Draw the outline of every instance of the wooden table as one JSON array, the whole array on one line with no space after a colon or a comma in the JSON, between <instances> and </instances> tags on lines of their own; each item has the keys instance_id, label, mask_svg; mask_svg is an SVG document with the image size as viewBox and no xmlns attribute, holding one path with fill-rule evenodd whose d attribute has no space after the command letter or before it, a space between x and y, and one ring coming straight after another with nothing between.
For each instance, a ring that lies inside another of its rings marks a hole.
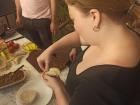
<instances>
[{"instance_id":1,"label":"wooden table","mask_svg":"<svg viewBox=\"0 0 140 105\"><path fill-rule=\"evenodd\" d=\"M0 90L0 105L16 105L16 94L17 92L23 85L31 80L32 80L37 77L41 75L37 72L37 70L25 59L28 57L28 53L22 60L20 64L16 65L15 65L10 69L13 70L14 70L22 65L24 65L25 68L30 74L25 81L25 82L9 87L4 89ZM68 73L68 67L66 67L62 72L60 76L60 78L64 81L65 81ZM16 43L19 43L21 45L26 42L28 42L30 41L25 38L23 38L16 41ZM14 35L14 36L6 40L9 40L17 38L23 36L17 33ZM54 103L54 99L53 96L49 104L47 105L55 105Z\"/></svg>"}]
</instances>

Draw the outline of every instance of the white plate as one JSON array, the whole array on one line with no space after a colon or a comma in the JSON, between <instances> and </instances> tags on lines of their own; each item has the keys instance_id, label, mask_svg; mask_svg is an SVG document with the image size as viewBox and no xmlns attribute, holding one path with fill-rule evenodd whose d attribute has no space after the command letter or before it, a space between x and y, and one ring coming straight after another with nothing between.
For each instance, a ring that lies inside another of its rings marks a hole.
<instances>
[{"instance_id":1,"label":"white plate","mask_svg":"<svg viewBox=\"0 0 140 105\"><path fill-rule=\"evenodd\" d=\"M17 105L22 105L19 101L19 97L24 90L32 89L33 90L37 91L39 95L38 96L34 103L31 105L47 105L51 99L52 97L52 93L53 93L51 88L48 87L44 82L44 81L39 78L37 78L33 80L28 82L19 89L16 95L16 101Z\"/></svg>"}]
</instances>

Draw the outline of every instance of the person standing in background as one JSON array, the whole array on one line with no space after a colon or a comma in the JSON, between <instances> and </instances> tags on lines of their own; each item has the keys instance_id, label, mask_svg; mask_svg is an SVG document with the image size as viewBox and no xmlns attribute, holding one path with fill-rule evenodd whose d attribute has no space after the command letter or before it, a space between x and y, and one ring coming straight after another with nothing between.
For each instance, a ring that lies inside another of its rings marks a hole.
<instances>
[{"instance_id":1,"label":"person standing in background","mask_svg":"<svg viewBox=\"0 0 140 105\"><path fill-rule=\"evenodd\" d=\"M32 40L39 48L44 49L48 47L52 44L52 35L56 34L57 27L56 10L56 0L15 0L16 8L17 17L16 18L16 23L18 27L22 25L23 23L23 28L28 31L29 34L31 38L31 42Z\"/></svg>"}]
</instances>

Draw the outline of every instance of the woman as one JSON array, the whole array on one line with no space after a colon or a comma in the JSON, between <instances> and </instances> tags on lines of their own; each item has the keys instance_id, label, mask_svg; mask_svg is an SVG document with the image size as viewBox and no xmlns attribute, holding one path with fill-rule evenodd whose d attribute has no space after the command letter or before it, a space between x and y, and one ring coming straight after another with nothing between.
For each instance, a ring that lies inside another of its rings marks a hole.
<instances>
[{"instance_id":1,"label":"woman","mask_svg":"<svg viewBox=\"0 0 140 105\"><path fill-rule=\"evenodd\" d=\"M68 7L70 16L74 23L75 32L69 34L64 37L55 43L43 52L37 59L38 63L42 70L48 70L50 64L54 54L59 56L59 53L63 53L65 50L64 56L68 56L69 52L73 47L77 47L83 45L88 45L90 46L83 54L81 59L79 59L75 62L68 75L67 82L67 90L64 85L59 78L47 76L47 80L44 81L53 89L56 99L56 104L59 105L128 105L133 103L136 95L137 79L138 70L139 66L138 66L140 58L140 40L138 35L127 27L125 23L128 18L131 24L131 19L127 17L137 16L135 15L136 11L139 16L140 9L139 6L137 6L135 2L131 3L127 0L66 0Z\"/></svg>"}]
</instances>

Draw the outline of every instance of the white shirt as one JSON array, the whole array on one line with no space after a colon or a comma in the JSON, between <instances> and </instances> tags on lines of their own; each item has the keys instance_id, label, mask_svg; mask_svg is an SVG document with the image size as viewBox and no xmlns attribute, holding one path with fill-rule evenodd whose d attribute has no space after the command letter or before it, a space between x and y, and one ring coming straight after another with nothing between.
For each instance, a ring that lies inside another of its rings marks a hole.
<instances>
[{"instance_id":1,"label":"white shirt","mask_svg":"<svg viewBox=\"0 0 140 105\"><path fill-rule=\"evenodd\" d=\"M51 18L51 13L50 4L50 0L20 0L20 2L22 10L22 16L27 18L34 19L49 18Z\"/></svg>"}]
</instances>

